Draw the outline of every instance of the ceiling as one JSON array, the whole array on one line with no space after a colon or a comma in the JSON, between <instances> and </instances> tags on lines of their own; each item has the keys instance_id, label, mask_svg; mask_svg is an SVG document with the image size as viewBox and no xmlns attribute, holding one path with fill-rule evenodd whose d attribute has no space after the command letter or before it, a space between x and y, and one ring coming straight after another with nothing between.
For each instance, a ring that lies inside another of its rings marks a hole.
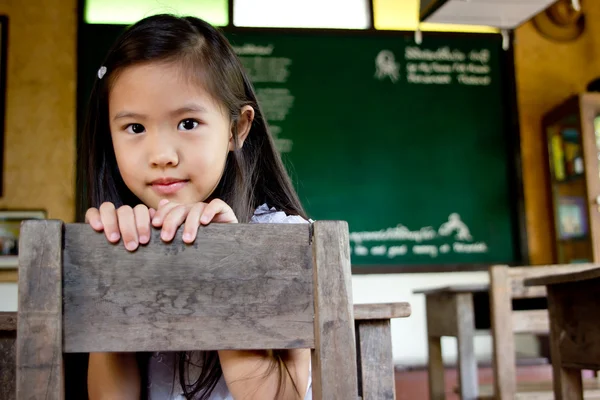
<instances>
[{"instance_id":1,"label":"ceiling","mask_svg":"<svg viewBox=\"0 0 600 400\"><path fill-rule=\"evenodd\" d=\"M420 9L420 21L435 23L490 26L502 29L514 29L551 5L557 0L421 0Z\"/></svg>"}]
</instances>

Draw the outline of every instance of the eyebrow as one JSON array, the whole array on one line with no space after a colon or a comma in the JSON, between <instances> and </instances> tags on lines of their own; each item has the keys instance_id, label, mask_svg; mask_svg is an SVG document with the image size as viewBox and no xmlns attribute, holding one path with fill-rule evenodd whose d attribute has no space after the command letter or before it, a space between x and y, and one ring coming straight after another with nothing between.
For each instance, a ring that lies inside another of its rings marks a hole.
<instances>
[{"instance_id":1,"label":"eyebrow","mask_svg":"<svg viewBox=\"0 0 600 400\"><path fill-rule=\"evenodd\" d=\"M182 107L171 112L170 113L171 116L176 116L190 112L204 113L207 112L206 108L196 104L187 104ZM116 120L125 118L142 119L146 118L146 115L127 111L118 112L112 120Z\"/></svg>"}]
</instances>

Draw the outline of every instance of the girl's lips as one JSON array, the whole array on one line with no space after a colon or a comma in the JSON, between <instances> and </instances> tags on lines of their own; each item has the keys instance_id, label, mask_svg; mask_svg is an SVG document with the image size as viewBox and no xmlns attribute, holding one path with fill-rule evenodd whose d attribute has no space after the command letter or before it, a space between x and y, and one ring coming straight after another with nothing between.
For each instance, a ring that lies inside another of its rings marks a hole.
<instances>
[{"instance_id":1,"label":"girl's lips","mask_svg":"<svg viewBox=\"0 0 600 400\"><path fill-rule=\"evenodd\" d=\"M186 180L170 180L164 179L162 180L157 180L151 183L151 188L159 194L164 195L174 194L185 186L190 181Z\"/></svg>"}]
</instances>

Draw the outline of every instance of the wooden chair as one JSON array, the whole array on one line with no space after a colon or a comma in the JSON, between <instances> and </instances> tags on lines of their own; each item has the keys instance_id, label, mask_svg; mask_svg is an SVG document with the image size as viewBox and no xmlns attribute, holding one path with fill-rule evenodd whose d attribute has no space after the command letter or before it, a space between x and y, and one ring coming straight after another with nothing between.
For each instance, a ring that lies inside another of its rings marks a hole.
<instances>
[{"instance_id":1,"label":"wooden chair","mask_svg":"<svg viewBox=\"0 0 600 400\"><path fill-rule=\"evenodd\" d=\"M502 265L492 266L489 271L490 275L490 304L493 346L494 393L493 398L500 400L529 399L553 399L552 382L526 383L519 386L516 381L516 360L514 334L519 333L526 333L549 334L549 318L547 309L537 310L513 311L512 306L512 299L537 298L546 297L546 286L525 286L524 281L529 278L542 277L559 273L565 273L588 270L594 268L595 264L570 264L564 265L517 267L510 267ZM586 395L597 397L600 393L600 387L595 380L586 382L587 389ZM480 393L484 396L485 389L481 388Z\"/></svg>"},{"instance_id":2,"label":"wooden chair","mask_svg":"<svg viewBox=\"0 0 600 400\"><path fill-rule=\"evenodd\" d=\"M128 352L234 349L267 349L312 348L313 399L357 399L357 371L347 223L320 221L313 224L215 224L201 228L193 245L183 244L180 230L173 243L163 244L156 229L149 244L130 254L120 245L110 245L102 234L94 232L85 224L64 224L59 221L24 221L20 235L17 358L17 399L64 399L63 354L79 352Z\"/></svg>"}]
</instances>

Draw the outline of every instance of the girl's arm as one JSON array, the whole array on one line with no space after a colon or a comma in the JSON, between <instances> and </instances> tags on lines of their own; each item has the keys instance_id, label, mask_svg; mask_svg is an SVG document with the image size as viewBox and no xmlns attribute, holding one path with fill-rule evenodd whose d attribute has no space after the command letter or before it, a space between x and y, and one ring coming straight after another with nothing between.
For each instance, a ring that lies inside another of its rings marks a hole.
<instances>
[{"instance_id":1,"label":"girl's arm","mask_svg":"<svg viewBox=\"0 0 600 400\"><path fill-rule=\"evenodd\" d=\"M291 399L295 400L304 399L308 384L311 355L309 349L296 349L284 351L283 357L288 373L283 368L283 380L279 396L275 398L279 385L279 369L277 365L273 366L276 361L267 351L238 351L230 350L218 352L223 373L229 391L236 400L273 399Z\"/></svg>"},{"instance_id":2,"label":"girl's arm","mask_svg":"<svg viewBox=\"0 0 600 400\"><path fill-rule=\"evenodd\" d=\"M141 393L141 381L135 353L90 353L88 368L88 394L90 400L139 400Z\"/></svg>"}]
</instances>

